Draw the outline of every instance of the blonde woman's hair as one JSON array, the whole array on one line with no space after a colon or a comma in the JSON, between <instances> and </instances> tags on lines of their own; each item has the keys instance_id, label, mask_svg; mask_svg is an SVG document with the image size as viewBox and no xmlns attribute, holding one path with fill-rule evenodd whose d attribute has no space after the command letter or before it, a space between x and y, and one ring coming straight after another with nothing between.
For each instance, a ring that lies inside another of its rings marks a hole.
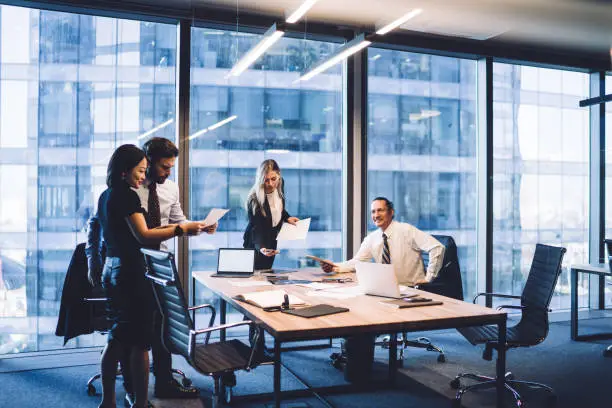
<instances>
[{"instance_id":1,"label":"blonde woman's hair","mask_svg":"<svg viewBox=\"0 0 612 408\"><path fill-rule=\"evenodd\" d=\"M257 171L255 181L249 192L246 203L246 210L254 215L259 211L262 215L267 216L264 209L265 195L264 187L265 183L265 178L268 172L273 171L279 174L279 183L277 189L279 195L282 199L284 198L283 189L283 180L281 176L280 169L276 161L271 159L262 161Z\"/></svg>"}]
</instances>

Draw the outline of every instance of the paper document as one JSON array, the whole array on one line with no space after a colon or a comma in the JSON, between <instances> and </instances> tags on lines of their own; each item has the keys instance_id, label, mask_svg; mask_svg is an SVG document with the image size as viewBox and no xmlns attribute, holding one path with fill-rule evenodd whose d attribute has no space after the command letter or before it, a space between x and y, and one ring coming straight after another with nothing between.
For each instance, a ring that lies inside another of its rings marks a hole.
<instances>
[{"instance_id":1,"label":"paper document","mask_svg":"<svg viewBox=\"0 0 612 408\"><path fill-rule=\"evenodd\" d=\"M244 279L239 281L233 280L229 280L228 283L233 286L240 287L247 287L268 286L273 286L271 285L273 284L266 280L264 281L258 280Z\"/></svg>"},{"instance_id":2,"label":"paper document","mask_svg":"<svg viewBox=\"0 0 612 408\"><path fill-rule=\"evenodd\" d=\"M311 218L307 218L297 222L296 225L294 225L287 223L283 223L282 227L277 237L277 241L298 240L304 240L306 237L310 226Z\"/></svg>"},{"instance_id":3,"label":"paper document","mask_svg":"<svg viewBox=\"0 0 612 408\"><path fill-rule=\"evenodd\" d=\"M218 222L218 220L224 216L229 210L230 209L226 209L212 208L206 218L202 222L207 226L212 225Z\"/></svg>"},{"instance_id":4,"label":"paper document","mask_svg":"<svg viewBox=\"0 0 612 408\"><path fill-rule=\"evenodd\" d=\"M309 283L303 284L298 284L298 286L301 286L309 288L313 290L328 290L339 286L342 284L334 284L318 282L313 282Z\"/></svg>"}]
</instances>

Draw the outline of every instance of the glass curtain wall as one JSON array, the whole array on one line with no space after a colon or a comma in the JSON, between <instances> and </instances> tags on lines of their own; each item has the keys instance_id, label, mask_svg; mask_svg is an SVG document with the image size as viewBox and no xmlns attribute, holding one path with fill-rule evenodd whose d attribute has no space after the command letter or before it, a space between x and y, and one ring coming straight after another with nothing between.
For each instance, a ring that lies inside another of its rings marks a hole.
<instances>
[{"instance_id":1,"label":"glass curtain wall","mask_svg":"<svg viewBox=\"0 0 612 408\"><path fill-rule=\"evenodd\" d=\"M337 48L339 44L283 37L246 71L237 77L227 78L230 69L249 49L261 39L260 35L203 28L192 28L190 122L190 215L192 219L204 219L211 208L226 208L231 210L221 219L217 233L190 239L190 270L195 271L217 270L217 248L229 247L242 248L244 231L248 220L245 205L249 190L254 185L257 166L265 159L276 159L281 169L288 213L301 219L311 218L310 231L305 241L279 242L280 254L276 256L274 266L294 268L308 265L305 253L338 260L341 256L342 188L342 77L340 65L305 82L295 81L311 64L325 58ZM195 294L196 302L213 302L210 292L198 284Z\"/></svg>"},{"instance_id":2,"label":"glass curtain wall","mask_svg":"<svg viewBox=\"0 0 612 408\"><path fill-rule=\"evenodd\" d=\"M605 183L605 238L612 239L612 155L612 102L607 102L605 105L605 109L606 113L605 118L605 175L606 178ZM612 94L612 73L609 73L605 79L605 95ZM607 304L612 301L612 292L610 284L605 286ZM604 256L608 256L607 249Z\"/></svg>"},{"instance_id":3,"label":"glass curtain wall","mask_svg":"<svg viewBox=\"0 0 612 408\"><path fill-rule=\"evenodd\" d=\"M113 149L123 143L142 144L147 138L145 132L157 128L153 135L175 139L174 125L158 126L175 119L175 98L176 26L163 24L38 10L2 5L0 9L0 234L0 354L60 349L64 339L55 336L64 278L75 246L85 240L84 225L96 206L99 194L105 189L106 166ZM105 337L89 334L70 341L66 348L102 344Z\"/></svg>"},{"instance_id":4,"label":"glass curtain wall","mask_svg":"<svg viewBox=\"0 0 612 408\"><path fill-rule=\"evenodd\" d=\"M477 122L476 61L373 48L368 49L368 125L367 129L368 201L377 196L385 196L395 203L395 220L409 223L432 234L450 235L457 241L460 266L463 278L464 296L471 297L476 291L477 275L476 264L477 176L476 172ZM367 212L368 229L373 230L374 226L370 219L368 205Z\"/></svg>"},{"instance_id":5,"label":"glass curtain wall","mask_svg":"<svg viewBox=\"0 0 612 408\"><path fill-rule=\"evenodd\" d=\"M493 209L494 219L493 292L521 295L529 270L537 242L564 247L568 250L563 261L563 269L551 305L552 309L569 309L570 301L568 265L588 262L589 148L589 109L579 108L579 101L589 97L589 74L561 70L495 63L493 71L494 79L494 176ZM586 305L589 283L584 279L580 284L580 305Z\"/></svg>"}]
</instances>

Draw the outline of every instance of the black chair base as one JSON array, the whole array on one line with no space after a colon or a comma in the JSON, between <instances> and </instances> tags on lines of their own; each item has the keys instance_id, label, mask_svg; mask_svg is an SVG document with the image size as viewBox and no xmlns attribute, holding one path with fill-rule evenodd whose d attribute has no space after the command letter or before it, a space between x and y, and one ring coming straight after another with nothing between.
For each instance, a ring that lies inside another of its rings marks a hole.
<instances>
[{"instance_id":1,"label":"black chair base","mask_svg":"<svg viewBox=\"0 0 612 408\"><path fill-rule=\"evenodd\" d=\"M94 383L101 378L101 373L97 373L88 380L87 385L86 391L88 396L97 396L97 390ZM192 381L187 377L185 373L180 370L172 368L172 373L181 376L181 384L185 387L189 387L192 385ZM116 376L121 378L122 374L121 368L118 368ZM152 373L152 367L151 369Z\"/></svg>"},{"instance_id":2,"label":"black chair base","mask_svg":"<svg viewBox=\"0 0 612 408\"><path fill-rule=\"evenodd\" d=\"M443 350L431 342L430 338L424 337L420 337L415 340L410 340L406 339L405 333L403 336L398 338L398 345L403 346L399 348L398 364L403 367L404 349L408 347L420 348L425 349L428 351L437 352L438 354L437 361L441 363L446 361L445 355ZM385 336L380 344L384 349L389 349L389 336Z\"/></svg>"},{"instance_id":3,"label":"black chair base","mask_svg":"<svg viewBox=\"0 0 612 408\"><path fill-rule=\"evenodd\" d=\"M610 345L604 350L603 355L605 357L612 357L612 345Z\"/></svg>"},{"instance_id":4,"label":"black chair base","mask_svg":"<svg viewBox=\"0 0 612 408\"><path fill-rule=\"evenodd\" d=\"M492 377L470 373L463 373L458 375L450 383L451 388L458 390L453 404L453 408L461 408L461 399L464 394L469 391L473 391L491 388L495 388L497 384L496 378ZM528 381L516 380L511 372L506 372L504 381L506 390L511 393L515 401L517 407L522 407L524 402L523 398L517 390L515 386L525 386L542 389L548 392L547 403L547 408L552 408L556 407L557 398L552 388L546 385L540 383ZM465 378L477 381L475 384L461 387L461 378Z\"/></svg>"}]
</instances>

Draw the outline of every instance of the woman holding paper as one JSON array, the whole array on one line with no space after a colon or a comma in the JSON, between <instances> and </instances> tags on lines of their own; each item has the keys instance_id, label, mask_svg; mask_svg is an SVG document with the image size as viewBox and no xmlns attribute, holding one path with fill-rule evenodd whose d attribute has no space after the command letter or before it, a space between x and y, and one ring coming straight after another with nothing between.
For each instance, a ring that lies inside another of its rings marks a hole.
<instances>
[{"instance_id":1,"label":"woman holding paper","mask_svg":"<svg viewBox=\"0 0 612 408\"><path fill-rule=\"evenodd\" d=\"M255 269L271 269L275 256L278 252L276 238L284 221L294 225L300 220L295 217L291 217L286 210L283 183L280 169L276 161L269 159L262 162L257 171L255 182L249 192L246 204L248 216L248 224L244 234L244 248L256 248L255 263Z\"/></svg>"}]
</instances>

